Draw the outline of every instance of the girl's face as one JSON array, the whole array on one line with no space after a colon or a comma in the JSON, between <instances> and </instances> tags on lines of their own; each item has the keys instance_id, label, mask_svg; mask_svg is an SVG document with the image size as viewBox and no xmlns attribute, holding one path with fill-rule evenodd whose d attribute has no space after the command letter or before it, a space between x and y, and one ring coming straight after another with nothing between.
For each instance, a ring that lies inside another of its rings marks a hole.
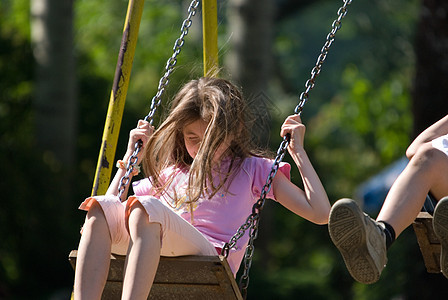
<instances>
[{"instance_id":1,"label":"girl's face","mask_svg":"<svg viewBox=\"0 0 448 300\"><path fill-rule=\"evenodd\" d=\"M204 136L208 123L201 119L199 119L189 124L183 128L183 134L185 146L190 156L194 159L197 154ZM220 157L228 147L228 143L224 141L220 146L215 153L214 160Z\"/></svg>"},{"instance_id":2,"label":"girl's face","mask_svg":"<svg viewBox=\"0 0 448 300\"><path fill-rule=\"evenodd\" d=\"M206 129L208 124L202 119L198 119L184 127L183 130L184 142L187 150L190 156L194 159L197 154L203 138Z\"/></svg>"}]
</instances>

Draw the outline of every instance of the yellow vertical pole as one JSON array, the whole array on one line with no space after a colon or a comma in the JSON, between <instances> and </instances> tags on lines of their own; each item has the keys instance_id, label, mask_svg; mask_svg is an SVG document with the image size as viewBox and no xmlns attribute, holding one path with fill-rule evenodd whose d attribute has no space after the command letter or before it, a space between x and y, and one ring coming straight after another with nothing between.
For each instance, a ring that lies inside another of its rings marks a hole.
<instances>
[{"instance_id":1,"label":"yellow vertical pole","mask_svg":"<svg viewBox=\"0 0 448 300\"><path fill-rule=\"evenodd\" d=\"M112 170L114 166L113 162L115 154L123 113L129 82L132 66L144 4L144 0L129 0L127 12L117 64L112 88L102 140L92 191L92 195L105 194L109 185Z\"/></svg>"},{"instance_id":2,"label":"yellow vertical pole","mask_svg":"<svg viewBox=\"0 0 448 300\"><path fill-rule=\"evenodd\" d=\"M204 72L204 76L211 75L217 75L215 74L218 70L219 66L218 56L217 23L217 0L203 0L202 3L203 39L203 52Z\"/></svg>"}]
</instances>

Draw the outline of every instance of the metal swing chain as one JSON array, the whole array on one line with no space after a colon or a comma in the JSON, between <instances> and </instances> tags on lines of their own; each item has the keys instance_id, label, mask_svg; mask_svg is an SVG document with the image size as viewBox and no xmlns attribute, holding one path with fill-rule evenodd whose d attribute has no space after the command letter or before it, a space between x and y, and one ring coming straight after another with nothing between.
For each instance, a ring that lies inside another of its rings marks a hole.
<instances>
[{"instance_id":1,"label":"metal swing chain","mask_svg":"<svg viewBox=\"0 0 448 300\"><path fill-rule=\"evenodd\" d=\"M244 224L240 226L234 236L224 246L222 250L222 255L228 257L230 250L235 247L237 242L245 233L249 228L249 239L243 261L243 265L244 269L239 282L239 287L244 300L247 296L247 290L249 283L249 273L254 253L254 242L258 235L260 214L265 204L267 194L271 191L272 182L279 168L280 163L283 159L289 144L289 136L285 136L277 151L276 156L269 175L261 193L259 200L253 205L251 213ZM352 0L343 0L343 6L338 9L337 13L338 17L333 21L331 30L326 37L326 40L315 65L311 71L311 77L305 82L305 91L300 94L299 99L299 103L294 110L295 114L301 115L303 107L308 100L309 94L314 87L316 78L320 73L330 48L335 39L335 35L340 28L342 20L346 15L348 6L351 4Z\"/></svg>"},{"instance_id":2,"label":"metal swing chain","mask_svg":"<svg viewBox=\"0 0 448 300\"><path fill-rule=\"evenodd\" d=\"M343 0L344 3L343 6L338 9L337 13L338 17L333 21L331 30L328 34L325 42L318 57L316 64L311 71L311 75L310 79L306 81L305 86L306 87L305 91L300 94L299 99L299 104L295 108L294 112L299 115L301 114L303 107L308 100L309 93L314 87L316 78L320 74L322 67L323 63L324 63L328 53L331 46L334 41L336 33L341 27L342 19L346 16L348 7L352 2L352 0Z\"/></svg>"},{"instance_id":3,"label":"metal swing chain","mask_svg":"<svg viewBox=\"0 0 448 300\"><path fill-rule=\"evenodd\" d=\"M188 10L188 16L183 22L180 30L181 34L174 44L172 56L167 61L165 68L165 73L159 81L157 94L152 99L149 114L143 119L151 125L153 124L154 115L162 100L162 96L169 81L169 77L173 71L175 66L177 63L177 58L185 42L184 38L187 35L192 24L192 18L196 13L200 1L194 0L190 3ZM142 143L140 140L135 143L135 148L126 165L126 173L120 180L118 191L118 196L120 200L130 181L130 175L138 163L138 155L141 149Z\"/></svg>"}]
</instances>

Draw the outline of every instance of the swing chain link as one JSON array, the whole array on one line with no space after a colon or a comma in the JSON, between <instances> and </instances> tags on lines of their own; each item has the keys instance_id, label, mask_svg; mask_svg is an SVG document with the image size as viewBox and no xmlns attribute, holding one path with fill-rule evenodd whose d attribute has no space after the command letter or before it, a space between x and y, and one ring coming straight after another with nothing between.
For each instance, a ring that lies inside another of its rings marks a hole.
<instances>
[{"instance_id":1,"label":"swing chain link","mask_svg":"<svg viewBox=\"0 0 448 300\"><path fill-rule=\"evenodd\" d=\"M177 58L185 42L185 36L188 35L192 22L192 17L196 14L198 6L200 2L199 0L193 0L190 4L188 10L188 16L183 22L180 30L181 34L174 44L172 56L167 61L165 68L165 73L159 81L157 94L152 99L149 114L143 119L151 124L152 126L153 122L155 112L160 105L162 100L162 96L169 81L169 77L173 71L177 63ZM121 199L121 198L127 186L130 182L130 175L138 163L138 155L142 146L142 141L136 141L134 151L127 162L125 175L120 180L118 190L118 196L121 201L125 201Z\"/></svg>"},{"instance_id":2,"label":"swing chain link","mask_svg":"<svg viewBox=\"0 0 448 300\"><path fill-rule=\"evenodd\" d=\"M330 48L334 41L336 33L341 27L342 23L342 19L346 16L348 7L352 2L352 0L343 0L344 4L338 9L337 13L338 17L333 21L331 30L326 37L326 40L322 48L315 65L311 71L311 77L306 81L305 86L305 91L300 94L299 99L299 103L294 110L295 114L301 115L304 106L308 100L309 94L314 87L317 76L319 75L322 69L322 66L325 61L328 54Z\"/></svg>"},{"instance_id":3,"label":"swing chain link","mask_svg":"<svg viewBox=\"0 0 448 300\"><path fill-rule=\"evenodd\" d=\"M244 300L247 296L247 290L249 282L249 273L252 262L254 251L254 240L258 237L258 232L260 219L260 215L265 203L267 195L271 189L273 180L278 171L280 164L284 157L290 141L290 136L286 134L278 149L270 173L264 186L259 199L252 207L252 212L246 220L244 224L239 227L235 235L224 246L221 254L227 258L231 249L235 247L239 239L244 236L245 232L249 229L249 239L243 260L243 273L239 281L239 287ZM305 82L305 91L300 94L298 105L294 109L295 114L300 115L308 99L310 91L314 88L316 79L320 72L327 56L329 50L334 40L336 32L340 29L342 20L347 13L347 7L351 4L352 0L343 0L343 6L339 8L337 13L338 17L333 21L331 31L326 37L326 41L317 60L316 64L311 71L311 77Z\"/></svg>"},{"instance_id":4,"label":"swing chain link","mask_svg":"<svg viewBox=\"0 0 448 300\"><path fill-rule=\"evenodd\" d=\"M192 18L196 13L200 1L194 0L190 4L188 10L188 14L187 18L183 22L181 28L181 33L178 39L174 42L173 52L172 56L168 59L165 68L165 73L159 81L158 90L156 94L151 101L151 105L149 114L145 117L145 121L147 121L152 125L154 116L156 109L160 106L162 99L162 95L165 89L169 82L169 77L173 71L175 66L177 63L177 57L181 51L182 47L185 42L184 37L189 34L189 30L192 24Z\"/></svg>"},{"instance_id":5,"label":"swing chain link","mask_svg":"<svg viewBox=\"0 0 448 300\"><path fill-rule=\"evenodd\" d=\"M118 197L123 203L124 199L121 199L122 196L126 189L126 186L129 184L130 180L130 175L135 167L138 163L138 154L141 149L142 143L140 140L135 143L135 148L133 153L130 157L127 163L125 175L120 179L118 191Z\"/></svg>"}]
</instances>

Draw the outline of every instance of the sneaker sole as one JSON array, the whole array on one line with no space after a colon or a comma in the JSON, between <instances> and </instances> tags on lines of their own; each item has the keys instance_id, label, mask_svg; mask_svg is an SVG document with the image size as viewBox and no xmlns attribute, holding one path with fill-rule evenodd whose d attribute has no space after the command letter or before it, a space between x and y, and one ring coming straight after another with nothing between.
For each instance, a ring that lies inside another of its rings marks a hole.
<instances>
[{"instance_id":1,"label":"sneaker sole","mask_svg":"<svg viewBox=\"0 0 448 300\"><path fill-rule=\"evenodd\" d=\"M440 268L444 276L448 278L448 260L446 252L448 248L448 198L443 198L440 203L436 206L436 210L434 212L433 220L433 224L434 232L438 238L441 244Z\"/></svg>"},{"instance_id":2,"label":"sneaker sole","mask_svg":"<svg viewBox=\"0 0 448 300\"><path fill-rule=\"evenodd\" d=\"M331 239L340 252L345 262L347 268L352 277L357 281L366 284L370 284L379 280L380 274L376 266L374 261L371 257L367 247L365 226L363 220L364 216L354 201L349 199L342 199L335 204L331 210L329 220L329 231Z\"/></svg>"}]
</instances>

